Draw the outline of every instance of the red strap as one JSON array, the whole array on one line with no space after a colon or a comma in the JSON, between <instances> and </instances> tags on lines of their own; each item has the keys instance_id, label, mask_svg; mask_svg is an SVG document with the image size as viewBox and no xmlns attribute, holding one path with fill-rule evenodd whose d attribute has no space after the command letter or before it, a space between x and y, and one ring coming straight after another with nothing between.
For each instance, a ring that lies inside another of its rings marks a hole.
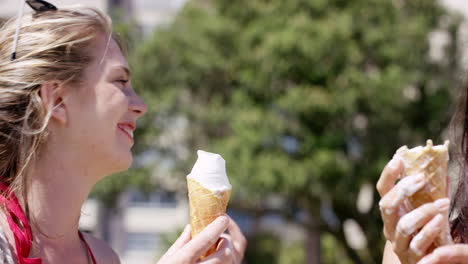
<instances>
[{"instance_id":1,"label":"red strap","mask_svg":"<svg viewBox=\"0 0 468 264\"><path fill-rule=\"evenodd\" d=\"M9 226L13 234L15 241L16 253L18 261L18 264L42 264L42 260L39 258L28 258L30 251L33 239L31 230L26 217L18 201L17 197L13 193L9 192L8 186L4 183L0 181L0 189L4 194L6 196L0 195L0 203L4 203L7 209L5 213L6 215ZM16 223L14 219L18 220L23 229Z\"/></svg>"},{"instance_id":2,"label":"red strap","mask_svg":"<svg viewBox=\"0 0 468 264\"><path fill-rule=\"evenodd\" d=\"M93 264L97 264L97 263L91 249L86 241L83 236L81 232L79 231L78 233L80 238L84 243L89 253L89 255L90 255L93 262Z\"/></svg>"},{"instance_id":3,"label":"red strap","mask_svg":"<svg viewBox=\"0 0 468 264\"><path fill-rule=\"evenodd\" d=\"M18 258L18 264L42 264L42 260L39 258L28 258L30 251L32 243L32 232L28 223L27 218L24 213L21 207L17 198L14 193L10 192L8 186L4 183L0 181L0 189L4 194L6 196L0 195L0 203L4 203L6 207L7 211L5 212L9 226L13 234L15 241L17 260ZM94 256L88 244L84 238L81 232L77 231L80 238L84 243L92 259L93 264L97 264ZM14 218L19 220L23 230L18 225L15 221Z\"/></svg>"}]
</instances>

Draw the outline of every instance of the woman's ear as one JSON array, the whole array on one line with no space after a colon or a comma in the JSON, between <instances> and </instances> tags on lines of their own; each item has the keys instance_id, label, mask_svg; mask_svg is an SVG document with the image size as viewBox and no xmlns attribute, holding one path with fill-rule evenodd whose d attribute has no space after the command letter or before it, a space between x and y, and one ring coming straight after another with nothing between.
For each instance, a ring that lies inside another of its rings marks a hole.
<instances>
[{"instance_id":1,"label":"woman's ear","mask_svg":"<svg viewBox=\"0 0 468 264\"><path fill-rule=\"evenodd\" d=\"M40 88L40 94L43 104L44 108L50 113L50 119L58 122L64 125L67 121L65 101L63 99L63 92L61 83L56 81L49 81L43 83Z\"/></svg>"}]
</instances>

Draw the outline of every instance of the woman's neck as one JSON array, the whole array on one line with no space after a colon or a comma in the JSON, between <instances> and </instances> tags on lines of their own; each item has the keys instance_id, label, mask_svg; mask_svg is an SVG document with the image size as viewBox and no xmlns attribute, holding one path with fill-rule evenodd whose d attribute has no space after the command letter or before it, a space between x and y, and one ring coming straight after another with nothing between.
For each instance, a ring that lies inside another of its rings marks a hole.
<instances>
[{"instance_id":1,"label":"woman's neck","mask_svg":"<svg viewBox=\"0 0 468 264\"><path fill-rule=\"evenodd\" d=\"M82 252L82 244L78 236L78 225L82 206L86 199L94 183L87 168L72 158L64 158L65 151L57 152L55 156L53 151L48 151L48 155L31 166L30 174L28 176L28 194L27 198L29 211L29 217L34 240L32 254L43 257L45 255L69 254L71 252Z\"/></svg>"}]
</instances>

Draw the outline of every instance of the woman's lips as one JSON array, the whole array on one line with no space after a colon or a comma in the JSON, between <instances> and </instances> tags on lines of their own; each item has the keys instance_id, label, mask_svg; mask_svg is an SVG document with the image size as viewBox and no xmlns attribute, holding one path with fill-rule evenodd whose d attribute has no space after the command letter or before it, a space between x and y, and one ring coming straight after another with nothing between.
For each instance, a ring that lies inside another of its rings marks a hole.
<instances>
[{"instance_id":1,"label":"woman's lips","mask_svg":"<svg viewBox=\"0 0 468 264\"><path fill-rule=\"evenodd\" d=\"M126 134L132 141L133 143L133 136L134 126L131 124L118 124L118 128Z\"/></svg>"}]
</instances>

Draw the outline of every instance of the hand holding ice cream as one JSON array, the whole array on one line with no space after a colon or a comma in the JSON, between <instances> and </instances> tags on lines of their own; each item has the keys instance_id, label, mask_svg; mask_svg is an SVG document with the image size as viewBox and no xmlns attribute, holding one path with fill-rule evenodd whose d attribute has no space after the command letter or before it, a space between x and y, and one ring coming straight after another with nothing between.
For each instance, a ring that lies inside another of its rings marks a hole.
<instances>
[{"instance_id":1,"label":"hand holding ice cream","mask_svg":"<svg viewBox=\"0 0 468 264\"><path fill-rule=\"evenodd\" d=\"M447 174L448 160L448 141L443 145L433 146L432 141L428 140L426 146L421 146L410 149L404 146L399 149L382 173L377 184L377 189L382 197L379 204L384 225L384 234L387 240L386 252L383 263L394 263L398 258L401 263L415 263L425 255L431 252L438 246L452 243L448 221L448 211L450 202L448 198L448 178Z\"/></svg>"},{"instance_id":2,"label":"hand holding ice cream","mask_svg":"<svg viewBox=\"0 0 468 264\"><path fill-rule=\"evenodd\" d=\"M227 177L224 160L220 155L203 151L198 151L198 159L193 168L191 173L187 176L190 204L190 226L187 226L182 234L157 264L208 263L227 263L240 264L244 254L247 242L240 229L234 221L225 215L226 207L231 191L231 186ZM227 227L229 234L223 233ZM220 243L215 243L218 239Z\"/></svg>"}]
</instances>

